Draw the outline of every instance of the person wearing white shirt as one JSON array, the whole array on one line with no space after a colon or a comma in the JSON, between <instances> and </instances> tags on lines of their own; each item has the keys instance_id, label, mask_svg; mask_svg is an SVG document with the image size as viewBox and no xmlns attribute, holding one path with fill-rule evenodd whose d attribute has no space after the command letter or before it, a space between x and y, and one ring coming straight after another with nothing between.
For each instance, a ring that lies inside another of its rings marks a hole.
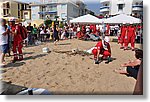
<instances>
[{"instance_id":1,"label":"person wearing white shirt","mask_svg":"<svg viewBox=\"0 0 150 102\"><path fill-rule=\"evenodd\" d=\"M0 19L0 67L4 66L5 64L4 59L5 55L8 51L8 30L6 24L6 20L4 19Z\"/></svg>"}]
</instances>

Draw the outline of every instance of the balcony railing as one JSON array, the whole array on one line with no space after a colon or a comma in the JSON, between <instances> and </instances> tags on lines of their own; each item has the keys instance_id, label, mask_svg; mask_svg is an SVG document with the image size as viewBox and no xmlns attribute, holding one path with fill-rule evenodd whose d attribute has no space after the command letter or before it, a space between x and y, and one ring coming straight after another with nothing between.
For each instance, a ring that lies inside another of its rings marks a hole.
<instances>
[{"instance_id":1,"label":"balcony railing","mask_svg":"<svg viewBox=\"0 0 150 102\"><path fill-rule=\"evenodd\" d=\"M109 12L109 8L111 7L107 6L103 6L101 7L100 8L100 12Z\"/></svg>"},{"instance_id":2,"label":"balcony railing","mask_svg":"<svg viewBox=\"0 0 150 102\"><path fill-rule=\"evenodd\" d=\"M143 8L143 5L133 5L132 8L136 7Z\"/></svg>"},{"instance_id":3,"label":"balcony railing","mask_svg":"<svg viewBox=\"0 0 150 102\"><path fill-rule=\"evenodd\" d=\"M143 9L143 5L133 5L132 8L133 11L142 11Z\"/></svg>"},{"instance_id":4,"label":"balcony railing","mask_svg":"<svg viewBox=\"0 0 150 102\"><path fill-rule=\"evenodd\" d=\"M107 6L103 6L99 8L101 9L99 10L105 9L109 9L111 7Z\"/></svg>"},{"instance_id":5,"label":"balcony railing","mask_svg":"<svg viewBox=\"0 0 150 102\"><path fill-rule=\"evenodd\" d=\"M56 11L40 11L42 12L38 12L38 14L43 15L52 14L56 14L58 12Z\"/></svg>"}]
</instances>

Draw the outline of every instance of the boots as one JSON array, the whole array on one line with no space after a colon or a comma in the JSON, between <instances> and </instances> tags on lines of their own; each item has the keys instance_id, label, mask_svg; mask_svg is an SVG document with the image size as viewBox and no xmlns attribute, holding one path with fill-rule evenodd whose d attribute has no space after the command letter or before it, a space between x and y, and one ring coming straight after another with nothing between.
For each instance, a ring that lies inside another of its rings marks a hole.
<instances>
[{"instance_id":1,"label":"boots","mask_svg":"<svg viewBox=\"0 0 150 102\"><path fill-rule=\"evenodd\" d=\"M12 63L16 63L14 62L18 61L18 56L16 55L14 55L14 59L13 59Z\"/></svg>"},{"instance_id":2,"label":"boots","mask_svg":"<svg viewBox=\"0 0 150 102\"><path fill-rule=\"evenodd\" d=\"M15 63L17 61L22 61L23 59L23 55L19 55L19 57L16 55L14 55L14 59L13 59L12 63Z\"/></svg>"},{"instance_id":3,"label":"boots","mask_svg":"<svg viewBox=\"0 0 150 102\"><path fill-rule=\"evenodd\" d=\"M112 61L111 57L108 57L106 62L104 63L106 64L110 64L108 63Z\"/></svg>"},{"instance_id":4,"label":"boots","mask_svg":"<svg viewBox=\"0 0 150 102\"><path fill-rule=\"evenodd\" d=\"M23 54L19 55L19 61L22 61L23 59L23 55L21 55Z\"/></svg>"}]
</instances>

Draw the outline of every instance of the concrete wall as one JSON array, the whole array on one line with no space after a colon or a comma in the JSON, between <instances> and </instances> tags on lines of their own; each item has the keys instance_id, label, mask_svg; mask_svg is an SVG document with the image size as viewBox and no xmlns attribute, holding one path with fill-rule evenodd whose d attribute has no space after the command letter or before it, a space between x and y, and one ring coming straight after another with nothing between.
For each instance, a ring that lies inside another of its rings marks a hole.
<instances>
[{"instance_id":1,"label":"concrete wall","mask_svg":"<svg viewBox=\"0 0 150 102\"><path fill-rule=\"evenodd\" d=\"M73 4L72 3L68 3L68 7L67 12L68 16L67 14L68 18L68 20L73 19L71 18L75 18L79 16L79 8Z\"/></svg>"},{"instance_id":2,"label":"concrete wall","mask_svg":"<svg viewBox=\"0 0 150 102\"><path fill-rule=\"evenodd\" d=\"M10 13L12 17L17 17L18 19L18 3L14 2L10 2L10 6L11 10L10 8Z\"/></svg>"},{"instance_id":3,"label":"concrete wall","mask_svg":"<svg viewBox=\"0 0 150 102\"><path fill-rule=\"evenodd\" d=\"M115 15L119 13L118 10L118 5L117 5L119 1L120 0L109 0L111 1L110 4L110 15ZM132 4L133 0L123 0L125 4L123 9L123 13L128 14L128 15L132 13Z\"/></svg>"}]
</instances>

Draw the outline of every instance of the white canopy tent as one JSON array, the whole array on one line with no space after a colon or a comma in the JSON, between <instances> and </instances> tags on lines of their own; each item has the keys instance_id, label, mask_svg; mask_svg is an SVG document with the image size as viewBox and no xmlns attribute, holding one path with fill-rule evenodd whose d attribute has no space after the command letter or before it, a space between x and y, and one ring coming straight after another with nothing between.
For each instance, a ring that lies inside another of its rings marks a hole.
<instances>
[{"instance_id":1,"label":"white canopy tent","mask_svg":"<svg viewBox=\"0 0 150 102\"><path fill-rule=\"evenodd\" d=\"M104 23L115 24L128 23L133 23L133 24L137 23L141 23L141 20L137 18L130 16L129 16L125 14L121 14L116 16L115 16L104 20Z\"/></svg>"},{"instance_id":2,"label":"white canopy tent","mask_svg":"<svg viewBox=\"0 0 150 102\"><path fill-rule=\"evenodd\" d=\"M89 14L75 18L72 20L69 21L72 23L79 23L86 24L84 23L89 24L99 24L103 22L103 20Z\"/></svg>"}]
</instances>

